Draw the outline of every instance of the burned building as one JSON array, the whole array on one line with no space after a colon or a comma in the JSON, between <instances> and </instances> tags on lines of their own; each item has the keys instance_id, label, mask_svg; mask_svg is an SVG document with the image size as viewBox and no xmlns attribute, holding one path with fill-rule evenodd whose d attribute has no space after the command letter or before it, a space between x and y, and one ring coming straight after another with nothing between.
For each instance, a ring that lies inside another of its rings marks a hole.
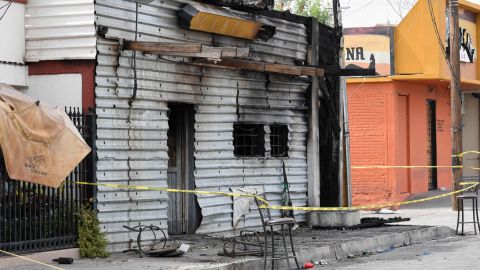
<instances>
[{"instance_id":1,"label":"burned building","mask_svg":"<svg viewBox=\"0 0 480 270\"><path fill-rule=\"evenodd\" d=\"M227 5L221 2L200 2L161 0L146 1L94 0L81 4L83 23L69 29L65 26L48 36L38 36L27 50L27 55L39 62L33 65L50 70L51 60L62 61L54 65L76 68L87 58L89 68L94 61L94 74L85 73L82 93L84 109L93 101L96 118L96 157L94 183L227 192L239 189L261 191L272 205L280 205L284 190L283 161L288 179L292 202L294 206L321 205L327 206L340 204L339 163L340 128L339 111L339 29L320 24L314 19L266 9L273 4L265 2L263 6ZM112 251L124 250L136 235L122 226L157 225L172 234L191 234L232 235L233 197L212 195L196 195L144 189L129 189L98 186L94 195L102 230L106 233ZM42 21L33 19L38 12L49 10L54 18L75 13L75 4L64 4L54 8L54 1L37 0L27 3L27 16L32 19L29 29ZM260 225L257 211L251 211L238 223L237 228L252 228ZM297 222L307 222L306 212L294 212ZM92 57L91 52L94 44L97 53ZM85 88L92 83L94 89Z\"/></svg>"}]
</instances>

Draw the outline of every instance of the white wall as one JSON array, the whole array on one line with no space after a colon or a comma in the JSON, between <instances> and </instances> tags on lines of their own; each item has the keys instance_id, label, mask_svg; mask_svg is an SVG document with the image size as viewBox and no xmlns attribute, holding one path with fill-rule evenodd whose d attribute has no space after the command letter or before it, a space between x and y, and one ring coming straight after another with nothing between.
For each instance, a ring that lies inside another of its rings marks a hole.
<instances>
[{"instance_id":1,"label":"white wall","mask_svg":"<svg viewBox=\"0 0 480 270\"><path fill-rule=\"evenodd\" d=\"M0 44L0 61L7 62L22 63L23 65L25 58L25 30L24 26L25 6L26 5L13 3L8 10L5 16L0 22L0 32L2 36ZM0 7L8 3L8 1L0 0ZM5 10L6 9L1 9L0 16Z\"/></svg>"},{"instance_id":2,"label":"white wall","mask_svg":"<svg viewBox=\"0 0 480 270\"><path fill-rule=\"evenodd\" d=\"M26 66L8 63L4 63L0 62L0 83L2 83L18 87L24 87L28 85L28 67Z\"/></svg>"},{"instance_id":3,"label":"white wall","mask_svg":"<svg viewBox=\"0 0 480 270\"><path fill-rule=\"evenodd\" d=\"M3 18L0 22L0 83L3 83L19 87L26 87L28 82L27 79L28 70L26 66L24 66L25 60L25 30L24 26L25 6L26 5L13 3L12 4ZM0 7L8 3L8 1L0 0ZM5 8L0 11L0 15L5 12Z\"/></svg>"},{"instance_id":4,"label":"white wall","mask_svg":"<svg viewBox=\"0 0 480 270\"><path fill-rule=\"evenodd\" d=\"M78 107L82 109L82 74L60 74L58 75L38 75L30 76L29 79L30 83L28 89L19 89L24 93L34 98L54 106L64 107L67 106Z\"/></svg>"},{"instance_id":5,"label":"white wall","mask_svg":"<svg viewBox=\"0 0 480 270\"><path fill-rule=\"evenodd\" d=\"M96 51L95 11L94 0L28 0L25 19L26 39L26 58L28 62L32 62L48 60L89 59L95 59Z\"/></svg>"}]
</instances>

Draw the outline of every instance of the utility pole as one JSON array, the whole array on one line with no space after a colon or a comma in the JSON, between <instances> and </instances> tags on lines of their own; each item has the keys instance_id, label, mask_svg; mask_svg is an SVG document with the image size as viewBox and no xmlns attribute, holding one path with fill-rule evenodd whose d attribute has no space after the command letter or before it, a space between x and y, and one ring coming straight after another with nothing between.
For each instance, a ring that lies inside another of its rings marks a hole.
<instances>
[{"instance_id":1,"label":"utility pole","mask_svg":"<svg viewBox=\"0 0 480 270\"><path fill-rule=\"evenodd\" d=\"M452 166L456 166L461 165L461 160L457 155L462 152L462 126L460 86L460 38L459 21L458 0L450 0L449 5L450 17L449 21L450 29L450 36L449 34L450 42L450 63L452 68L451 72L452 74L450 94L451 96L451 125L452 147ZM453 182L453 191L460 190L459 182L462 175L462 170L456 167L452 168ZM457 211L457 194L452 195L452 209Z\"/></svg>"}]
</instances>

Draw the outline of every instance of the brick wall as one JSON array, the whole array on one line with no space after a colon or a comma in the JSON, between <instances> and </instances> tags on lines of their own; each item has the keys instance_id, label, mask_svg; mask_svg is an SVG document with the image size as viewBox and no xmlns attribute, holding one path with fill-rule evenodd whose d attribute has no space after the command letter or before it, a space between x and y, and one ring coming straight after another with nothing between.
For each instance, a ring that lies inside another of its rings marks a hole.
<instances>
[{"instance_id":1,"label":"brick wall","mask_svg":"<svg viewBox=\"0 0 480 270\"><path fill-rule=\"evenodd\" d=\"M386 109L387 99L387 95L384 87L389 85L383 84L367 84L349 85L348 89L349 105L350 134L351 138L351 166L387 165L387 114ZM387 169L352 169L352 201L354 205L360 205L374 203L384 202L389 198L388 186Z\"/></svg>"},{"instance_id":2,"label":"brick wall","mask_svg":"<svg viewBox=\"0 0 480 270\"><path fill-rule=\"evenodd\" d=\"M430 86L422 84L395 82L379 82L358 84L350 83L347 87L349 102L351 161L351 166L387 166L402 165L423 166L428 165L427 142L428 142L426 104L427 99L436 100L437 108L436 118L437 150L437 165L444 166L450 164L450 145L451 147L449 104L449 91L444 85ZM354 205L367 205L406 200L409 195L428 192L428 169L424 168L405 169L401 168L391 168L389 169L352 169L352 201ZM404 146L397 137L402 128L398 123L399 95L408 96L408 144L408 149L400 148ZM451 184L451 169L447 168L437 170L438 188L444 188L449 189ZM407 158L401 158L401 153L406 153ZM406 192L402 187L408 186Z\"/></svg>"}]
</instances>

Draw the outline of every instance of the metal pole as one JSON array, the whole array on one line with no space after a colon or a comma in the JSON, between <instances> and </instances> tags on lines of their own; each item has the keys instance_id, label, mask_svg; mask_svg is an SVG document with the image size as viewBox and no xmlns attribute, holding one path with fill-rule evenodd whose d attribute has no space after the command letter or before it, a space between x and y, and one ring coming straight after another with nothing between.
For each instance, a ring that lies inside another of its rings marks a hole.
<instances>
[{"instance_id":1,"label":"metal pole","mask_svg":"<svg viewBox=\"0 0 480 270\"><path fill-rule=\"evenodd\" d=\"M460 157L454 156L462 152L462 126L460 86L460 38L459 23L458 4L458 0L450 0L449 10L450 16L449 22L450 24L450 61L452 68L452 74L450 94L451 96L451 123L452 149L452 166L461 165ZM453 191L460 190L459 181L462 175L462 170L460 169L452 168L453 182ZM456 193L452 197L452 209L457 211L458 204L457 206Z\"/></svg>"}]
</instances>

